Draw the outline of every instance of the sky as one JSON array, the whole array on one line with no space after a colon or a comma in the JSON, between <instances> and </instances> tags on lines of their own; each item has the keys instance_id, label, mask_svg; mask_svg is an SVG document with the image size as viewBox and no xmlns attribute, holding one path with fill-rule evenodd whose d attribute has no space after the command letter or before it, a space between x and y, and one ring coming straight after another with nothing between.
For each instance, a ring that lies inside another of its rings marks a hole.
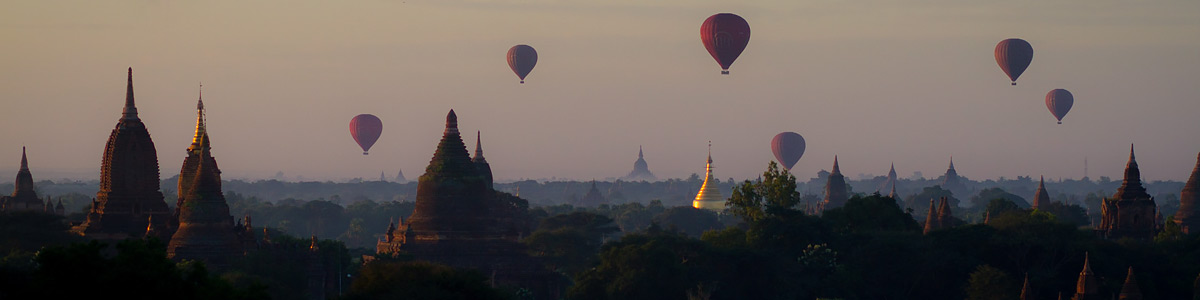
<instances>
[{"instance_id":1,"label":"sky","mask_svg":"<svg viewBox=\"0 0 1200 300\"><path fill-rule=\"evenodd\" d=\"M97 179L106 139L119 118L124 100L126 68L133 67L137 107L155 142L163 179L177 175L195 127L195 103L202 83L213 150L226 179L259 179L276 175L317 180L373 179L402 170L410 180L422 174L441 136L447 110L455 109L462 132L482 131L483 149L497 180L540 179L602 180L627 175L642 145L651 170L663 179L703 174L707 144L710 140L717 178L756 178L773 158L769 144L775 133L794 130L807 140L807 151L792 170L803 180L831 167L835 154L847 176L883 175L893 161L901 178L919 172L931 178L943 174L952 155L959 174L974 179L1043 175L1050 179L1083 177L1086 157L1089 177L1120 177L1133 143L1145 180L1186 180L1196 162L1200 135L1200 0L1092 1L830 0L794 1L627 0L583 1L530 0L464 1L55 1L9 0L0 16L0 180L13 179L25 145L35 179ZM725 77L698 39L703 19L725 11L745 17L753 32L748 46ZM1035 59L1013 87L992 56L996 42L1015 36L1031 42ZM383 135L365 157L348 133L350 118L368 112L383 119ZM503 58L509 46L528 43L538 51L539 62L522 86ZM1064 87L1075 95L1075 106L1058 126L1043 102L1046 92Z\"/></svg>"}]
</instances>

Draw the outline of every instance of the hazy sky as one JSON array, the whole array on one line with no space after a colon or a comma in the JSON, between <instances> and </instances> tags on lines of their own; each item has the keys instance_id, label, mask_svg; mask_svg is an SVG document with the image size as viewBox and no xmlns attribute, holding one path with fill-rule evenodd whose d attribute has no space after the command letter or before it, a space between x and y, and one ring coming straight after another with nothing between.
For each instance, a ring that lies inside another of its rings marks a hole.
<instances>
[{"instance_id":1,"label":"hazy sky","mask_svg":"<svg viewBox=\"0 0 1200 300\"><path fill-rule=\"evenodd\" d=\"M0 179L11 180L19 162L21 145L28 146L35 179L97 178L105 141L121 114L127 67L133 67L138 109L156 144L163 178L177 175L193 132L197 85L203 81L213 151L227 179L270 177L277 172L316 179L377 178L381 170L393 177L400 167L411 180L422 174L440 137L446 111L456 109L463 132L482 130L485 153L498 179L543 178L599 179L621 176L631 171L638 147L643 144L651 170L661 177L682 177L704 171L705 145L711 139L717 177L756 177L773 158L768 145L775 133L794 130L805 137L809 148L794 170L803 179L830 167L836 154L846 175L885 174L891 161L904 178L919 170L929 178L943 173L952 154L959 173L972 179L1044 175L1048 178L1081 178L1086 156L1091 177L1119 177L1133 142L1145 180L1186 180L1200 146L1200 1L960 1L817 0L813 1L624 1L9 1L0 10ZM731 11L747 19L752 29L750 44L725 77L699 41L699 25L709 14ZM1012 36L1027 39L1036 50L1032 64L1013 88L993 60L995 43ZM366 157L347 133L350 118L368 112L384 120L383 136ZM540 61L522 86L503 59L508 47L528 43L538 51ZM1044 95L1054 87L1071 90L1077 103L1059 126L1044 105Z\"/></svg>"}]
</instances>

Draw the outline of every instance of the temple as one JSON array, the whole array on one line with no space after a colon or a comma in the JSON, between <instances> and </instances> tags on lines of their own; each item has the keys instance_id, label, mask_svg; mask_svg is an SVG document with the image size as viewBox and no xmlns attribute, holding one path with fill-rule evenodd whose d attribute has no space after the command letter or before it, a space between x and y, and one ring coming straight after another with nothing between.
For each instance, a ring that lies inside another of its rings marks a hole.
<instances>
[{"instance_id":1,"label":"temple","mask_svg":"<svg viewBox=\"0 0 1200 300\"><path fill-rule=\"evenodd\" d=\"M641 146L639 146L639 150L638 159L635 161L633 170L627 175L622 179L633 181L654 181L658 178L648 169L648 165L644 159L643 152Z\"/></svg>"},{"instance_id":2,"label":"temple","mask_svg":"<svg viewBox=\"0 0 1200 300\"><path fill-rule=\"evenodd\" d=\"M210 140L206 129L204 104L200 98L197 105L197 123L193 141L186 151L188 156L184 159L178 182L178 195L176 217L178 221L178 227L170 239L167 249L168 257L177 260L200 260L217 269L227 267L231 258L245 253L242 244L254 241L254 235L250 228L250 218L246 216L246 224L240 226L235 225L222 191L220 173L216 160L211 154Z\"/></svg>"},{"instance_id":3,"label":"temple","mask_svg":"<svg viewBox=\"0 0 1200 300\"><path fill-rule=\"evenodd\" d=\"M603 204L608 204L607 200L602 194L599 190L596 185L596 181L592 179L591 185L588 191L582 199L581 199L579 204L582 206L592 207L596 207Z\"/></svg>"},{"instance_id":4,"label":"temple","mask_svg":"<svg viewBox=\"0 0 1200 300\"><path fill-rule=\"evenodd\" d=\"M121 117L111 133L106 145L102 161L99 191L84 222L72 228L72 232L94 239L109 240L119 240L131 237L144 237L147 228L161 228L160 234L168 236L173 233L173 212L168 208L160 191L159 168L155 147L146 126L139 118L135 104L131 67L128 75L127 96ZM149 220L153 220L154 224L148 224Z\"/></svg>"},{"instance_id":5,"label":"temple","mask_svg":"<svg viewBox=\"0 0 1200 300\"><path fill-rule=\"evenodd\" d=\"M1181 192L1180 207L1178 211L1174 216L1174 220L1184 234L1190 234L1200 232L1200 156L1198 154L1197 163L1184 187ZM1200 290L1196 292L1200 295Z\"/></svg>"},{"instance_id":6,"label":"temple","mask_svg":"<svg viewBox=\"0 0 1200 300\"><path fill-rule=\"evenodd\" d=\"M34 181L28 166L28 162L24 146L22 148L22 154L20 168L16 176L13 194L9 196L0 196L0 211L14 212L21 211L46 211L48 206L52 212L53 208L49 199L44 202L39 199L34 187Z\"/></svg>"},{"instance_id":7,"label":"temple","mask_svg":"<svg viewBox=\"0 0 1200 300\"><path fill-rule=\"evenodd\" d=\"M894 162L891 166L886 179L877 191L881 192L890 190L895 191L896 187L895 186L898 181L897 174L894 167Z\"/></svg>"},{"instance_id":8,"label":"temple","mask_svg":"<svg viewBox=\"0 0 1200 300\"><path fill-rule=\"evenodd\" d=\"M847 185L844 177L840 170L837 155L835 158L833 168L829 175L827 183L825 187L825 193L824 198L821 204L821 210L827 210L844 206L849 197L848 196Z\"/></svg>"},{"instance_id":9,"label":"temple","mask_svg":"<svg viewBox=\"0 0 1200 300\"><path fill-rule=\"evenodd\" d=\"M714 211L723 211L725 208L726 200L722 195L718 186L718 180L714 179L712 171L713 171L712 165L713 161L711 155L711 141L709 145L705 179L693 202L693 207L699 209L706 209Z\"/></svg>"},{"instance_id":10,"label":"temple","mask_svg":"<svg viewBox=\"0 0 1200 300\"><path fill-rule=\"evenodd\" d=\"M930 200L930 206L924 226L923 233L927 234L933 231L957 226L960 221L953 216L950 203L946 197L942 197L939 201Z\"/></svg>"},{"instance_id":11,"label":"temple","mask_svg":"<svg viewBox=\"0 0 1200 300\"><path fill-rule=\"evenodd\" d=\"M1143 296L1138 286L1133 270L1132 265L1128 270L1126 278L1119 295L1118 294L1118 299L1123 300L1142 300Z\"/></svg>"},{"instance_id":12,"label":"temple","mask_svg":"<svg viewBox=\"0 0 1200 300\"><path fill-rule=\"evenodd\" d=\"M1134 155L1133 146L1131 145L1130 157L1125 172L1123 182L1115 194L1103 200L1101 207L1101 224L1096 230L1102 237L1115 240L1125 238L1147 241L1152 239L1158 230L1156 204L1141 183L1140 178L1140 172Z\"/></svg>"},{"instance_id":13,"label":"temple","mask_svg":"<svg viewBox=\"0 0 1200 300\"><path fill-rule=\"evenodd\" d=\"M1028 273L1026 273L1021 291L1019 295L1019 300L1034 300L1034 294L1030 285Z\"/></svg>"},{"instance_id":14,"label":"temple","mask_svg":"<svg viewBox=\"0 0 1200 300\"><path fill-rule=\"evenodd\" d=\"M492 284L517 286L529 289L540 299L555 299L559 297L561 279L558 274L544 268L541 261L527 255L519 239L528 232L515 217L522 209L519 198L491 189L491 176L479 165L484 162L478 141L475 161L468 153L458 128L456 115L452 109L447 115L446 128L428 167L419 179L414 211L409 218L390 225L385 235L377 244L376 254L383 255L409 254L414 258L448 265L453 267L475 269L490 276Z\"/></svg>"},{"instance_id":15,"label":"temple","mask_svg":"<svg viewBox=\"0 0 1200 300\"><path fill-rule=\"evenodd\" d=\"M1085 259L1083 269L1079 274L1076 285L1076 290L1071 300L1103 300L1103 298L1099 291L1099 286L1095 277L1091 270L1088 256L1085 252Z\"/></svg>"},{"instance_id":16,"label":"temple","mask_svg":"<svg viewBox=\"0 0 1200 300\"><path fill-rule=\"evenodd\" d=\"M941 188L950 191L954 195L961 197L966 195L970 195L970 193L962 179L957 172L953 160L951 156L948 168L943 177Z\"/></svg>"},{"instance_id":17,"label":"temple","mask_svg":"<svg viewBox=\"0 0 1200 300\"><path fill-rule=\"evenodd\" d=\"M1042 176L1039 183L1034 196L1032 206L1033 209L1040 209L1044 207L1042 206L1050 203L1050 199L1047 191L1044 185L1044 176Z\"/></svg>"}]
</instances>

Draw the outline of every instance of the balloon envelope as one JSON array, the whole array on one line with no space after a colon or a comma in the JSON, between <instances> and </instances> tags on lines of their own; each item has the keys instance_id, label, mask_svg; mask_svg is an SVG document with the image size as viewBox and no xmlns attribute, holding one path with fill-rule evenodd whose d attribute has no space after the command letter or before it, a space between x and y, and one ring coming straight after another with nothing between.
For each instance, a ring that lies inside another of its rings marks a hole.
<instances>
[{"instance_id":1,"label":"balloon envelope","mask_svg":"<svg viewBox=\"0 0 1200 300\"><path fill-rule=\"evenodd\" d=\"M1047 107L1050 111L1058 120L1058 124L1062 124L1062 119L1072 107L1074 102L1073 95L1068 91L1064 89L1054 89L1047 93L1045 101Z\"/></svg>"},{"instance_id":2,"label":"balloon envelope","mask_svg":"<svg viewBox=\"0 0 1200 300\"><path fill-rule=\"evenodd\" d=\"M361 114L354 117L350 123L350 133L354 139L362 149L364 155L367 155L369 150L381 135L382 129L382 121L377 117L370 114Z\"/></svg>"},{"instance_id":3,"label":"balloon envelope","mask_svg":"<svg viewBox=\"0 0 1200 300\"><path fill-rule=\"evenodd\" d=\"M510 67L516 75L520 78L522 84L525 78L531 71L537 63L537 52L530 46L521 44L511 47L507 54L507 61Z\"/></svg>"},{"instance_id":4,"label":"balloon envelope","mask_svg":"<svg viewBox=\"0 0 1200 300\"><path fill-rule=\"evenodd\" d=\"M1016 85L1015 81L1026 69L1030 65L1033 55L1033 50L1031 46L1027 41L1016 38L1011 38L1002 41L997 44L994 52L995 58L1000 67L1008 76L1012 82L1012 85Z\"/></svg>"},{"instance_id":5,"label":"balloon envelope","mask_svg":"<svg viewBox=\"0 0 1200 300\"><path fill-rule=\"evenodd\" d=\"M701 39L706 49L722 68L722 74L728 74L728 69L744 50L750 38L750 29L748 23L740 16L729 13L720 13L711 16L704 21L701 28Z\"/></svg>"},{"instance_id":6,"label":"balloon envelope","mask_svg":"<svg viewBox=\"0 0 1200 300\"><path fill-rule=\"evenodd\" d=\"M792 132L783 132L778 134L772 139L771 146L773 152L776 158L786 169L790 170L798 161L802 156L806 148L806 144L804 138L799 134Z\"/></svg>"}]
</instances>

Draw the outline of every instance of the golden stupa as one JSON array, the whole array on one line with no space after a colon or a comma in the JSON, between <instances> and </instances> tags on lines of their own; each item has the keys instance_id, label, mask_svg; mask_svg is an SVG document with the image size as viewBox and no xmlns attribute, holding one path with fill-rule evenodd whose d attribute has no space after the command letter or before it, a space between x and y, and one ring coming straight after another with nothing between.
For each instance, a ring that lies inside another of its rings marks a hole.
<instances>
[{"instance_id":1,"label":"golden stupa","mask_svg":"<svg viewBox=\"0 0 1200 300\"><path fill-rule=\"evenodd\" d=\"M725 209L725 204L726 200L721 194L717 186L718 181L713 178L712 172L711 143L709 145L709 151L706 169L706 175L701 188L693 202L693 207L700 209L706 209L716 211L721 211Z\"/></svg>"}]
</instances>

